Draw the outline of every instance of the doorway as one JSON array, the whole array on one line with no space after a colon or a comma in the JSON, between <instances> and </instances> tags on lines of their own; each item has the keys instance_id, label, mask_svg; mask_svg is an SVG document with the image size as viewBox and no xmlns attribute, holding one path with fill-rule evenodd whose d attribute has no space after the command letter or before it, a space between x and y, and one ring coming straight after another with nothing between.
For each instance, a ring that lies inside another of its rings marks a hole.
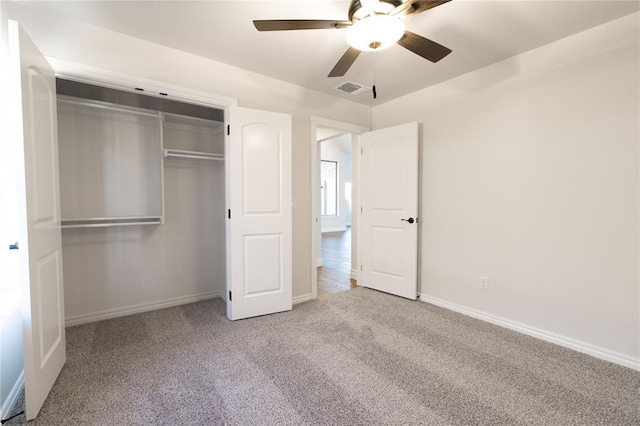
<instances>
[{"instance_id":1,"label":"doorway","mask_svg":"<svg viewBox=\"0 0 640 426\"><path fill-rule=\"evenodd\" d=\"M318 226L320 231L317 263L318 279L318 297L321 298L356 287L356 281L352 276L352 270L356 270L352 254L352 189L353 185L352 172L352 135L336 129L321 127L317 129L319 168L319 192L320 220Z\"/></svg>"},{"instance_id":2,"label":"doorway","mask_svg":"<svg viewBox=\"0 0 640 426\"><path fill-rule=\"evenodd\" d=\"M368 130L361 127L316 117L312 117L312 222L312 298L323 298L357 287L359 261L358 257L359 179L359 154L360 134Z\"/></svg>"}]
</instances>

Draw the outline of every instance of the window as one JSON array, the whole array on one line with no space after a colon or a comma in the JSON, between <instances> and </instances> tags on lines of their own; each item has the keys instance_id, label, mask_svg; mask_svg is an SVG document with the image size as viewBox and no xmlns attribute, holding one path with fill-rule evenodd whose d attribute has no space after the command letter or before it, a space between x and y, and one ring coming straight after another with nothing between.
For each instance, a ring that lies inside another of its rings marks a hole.
<instances>
[{"instance_id":1,"label":"window","mask_svg":"<svg viewBox=\"0 0 640 426\"><path fill-rule=\"evenodd\" d=\"M334 216L338 215L338 207L337 203L338 197L338 163L334 161L321 160L321 214L324 216Z\"/></svg>"}]
</instances>

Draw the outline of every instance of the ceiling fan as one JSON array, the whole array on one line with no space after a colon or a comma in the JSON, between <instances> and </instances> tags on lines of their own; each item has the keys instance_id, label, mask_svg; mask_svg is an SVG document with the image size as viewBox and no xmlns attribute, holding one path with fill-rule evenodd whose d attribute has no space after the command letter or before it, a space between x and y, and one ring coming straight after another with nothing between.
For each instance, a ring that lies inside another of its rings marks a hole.
<instances>
[{"instance_id":1,"label":"ceiling fan","mask_svg":"<svg viewBox=\"0 0 640 426\"><path fill-rule=\"evenodd\" d=\"M419 0L352 0L348 12L348 20L344 21L322 20L254 20L253 23L258 31L307 30L312 29L348 29L347 40L350 46L330 72L328 77L339 77L345 75L362 51L375 51L384 49L396 43L418 55L432 62L437 62L453 51L433 41L404 29L403 18L415 15L450 1L444 0L423 1Z\"/></svg>"}]
</instances>

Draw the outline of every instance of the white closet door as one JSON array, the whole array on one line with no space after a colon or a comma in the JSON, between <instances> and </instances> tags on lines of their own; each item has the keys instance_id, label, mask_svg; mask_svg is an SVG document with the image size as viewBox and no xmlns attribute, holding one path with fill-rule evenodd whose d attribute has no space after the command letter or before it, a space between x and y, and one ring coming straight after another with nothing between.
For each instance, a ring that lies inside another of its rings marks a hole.
<instances>
[{"instance_id":1,"label":"white closet door","mask_svg":"<svg viewBox=\"0 0 640 426\"><path fill-rule=\"evenodd\" d=\"M9 34L10 74L13 100L20 112L12 141L21 140L24 148L24 192L26 204L26 217L22 221L22 226L26 227L28 237L26 243L20 246L20 251L25 250L28 258L28 271L23 271L28 283L23 292L23 326L26 415L28 420L35 418L66 361L60 211L55 75L53 70L33 43L15 21L9 21Z\"/></svg>"},{"instance_id":2,"label":"white closet door","mask_svg":"<svg viewBox=\"0 0 640 426\"><path fill-rule=\"evenodd\" d=\"M241 108L233 108L231 112L231 124L227 160L227 216L228 272L227 317L234 320L290 310L292 306L292 246L291 179L291 115Z\"/></svg>"}]
</instances>

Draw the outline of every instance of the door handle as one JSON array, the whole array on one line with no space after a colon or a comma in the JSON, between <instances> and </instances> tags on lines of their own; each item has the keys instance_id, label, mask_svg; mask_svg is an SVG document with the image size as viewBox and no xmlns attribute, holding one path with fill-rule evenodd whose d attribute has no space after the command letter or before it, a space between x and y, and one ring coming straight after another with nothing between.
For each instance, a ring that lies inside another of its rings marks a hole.
<instances>
[{"instance_id":1,"label":"door handle","mask_svg":"<svg viewBox=\"0 0 640 426\"><path fill-rule=\"evenodd\" d=\"M19 248L18 242L13 243L15 244L10 244L9 249L12 250L18 250Z\"/></svg>"},{"instance_id":2,"label":"door handle","mask_svg":"<svg viewBox=\"0 0 640 426\"><path fill-rule=\"evenodd\" d=\"M408 219L401 219L401 221L405 221L411 224L413 224L415 221L415 219L411 217Z\"/></svg>"}]
</instances>

